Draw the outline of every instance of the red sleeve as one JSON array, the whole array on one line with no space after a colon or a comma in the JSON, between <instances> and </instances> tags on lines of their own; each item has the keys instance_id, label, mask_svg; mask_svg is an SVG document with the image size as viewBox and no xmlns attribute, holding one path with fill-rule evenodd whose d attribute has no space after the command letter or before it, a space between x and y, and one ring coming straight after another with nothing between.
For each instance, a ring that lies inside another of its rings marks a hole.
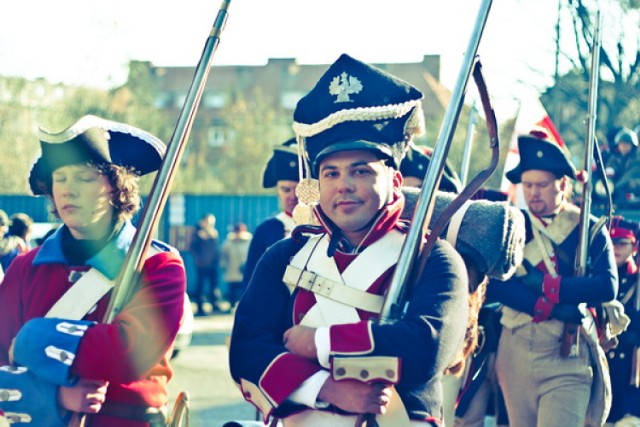
<instances>
[{"instance_id":1,"label":"red sleeve","mask_svg":"<svg viewBox=\"0 0 640 427\"><path fill-rule=\"evenodd\" d=\"M148 259L144 264L142 285L131 300L110 324L99 324L91 328L85 335L80 345L72 370L78 376L91 379L105 379L116 382L128 382L142 378L171 349L179 328L184 306L184 296L186 284L185 270L181 259L176 253L164 252Z\"/></svg>"}]
</instances>

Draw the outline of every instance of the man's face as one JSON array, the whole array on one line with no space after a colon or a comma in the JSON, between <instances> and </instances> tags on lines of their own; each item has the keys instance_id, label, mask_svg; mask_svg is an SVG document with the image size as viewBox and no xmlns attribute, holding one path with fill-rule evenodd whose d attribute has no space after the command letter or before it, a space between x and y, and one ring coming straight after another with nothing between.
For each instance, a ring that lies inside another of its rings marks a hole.
<instances>
[{"instance_id":1,"label":"man's face","mask_svg":"<svg viewBox=\"0 0 640 427\"><path fill-rule=\"evenodd\" d=\"M614 240L613 242L614 254L617 266L621 266L627 263L627 261L631 260L634 253L634 247L632 243L626 240L620 240L618 241Z\"/></svg>"},{"instance_id":2,"label":"man's face","mask_svg":"<svg viewBox=\"0 0 640 427\"><path fill-rule=\"evenodd\" d=\"M295 191L297 185L297 181L287 180L279 180L276 185L279 202L281 207L285 212L292 213L294 208L298 204L298 200L296 196Z\"/></svg>"},{"instance_id":3,"label":"man's face","mask_svg":"<svg viewBox=\"0 0 640 427\"><path fill-rule=\"evenodd\" d=\"M319 167L320 204L324 212L341 230L346 238L353 244L358 244L369 231L366 227L382 207L386 205L391 199L393 190L401 185L402 179L400 173L387 166L370 151L362 150L338 152L329 156L322 161Z\"/></svg>"},{"instance_id":4,"label":"man's face","mask_svg":"<svg viewBox=\"0 0 640 427\"><path fill-rule=\"evenodd\" d=\"M627 154L632 151L633 147L634 146L630 143L625 141L622 141L617 144L617 148L618 150L623 156Z\"/></svg>"},{"instance_id":5,"label":"man's face","mask_svg":"<svg viewBox=\"0 0 640 427\"><path fill-rule=\"evenodd\" d=\"M557 179L555 175L548 171L536 170L530 170L522 173L522 185L524 197L529 210L532 213L539 216L551 215L558 209L563 200L563 194L565 187L565 179Z\"/></svg>"}]
</instances>

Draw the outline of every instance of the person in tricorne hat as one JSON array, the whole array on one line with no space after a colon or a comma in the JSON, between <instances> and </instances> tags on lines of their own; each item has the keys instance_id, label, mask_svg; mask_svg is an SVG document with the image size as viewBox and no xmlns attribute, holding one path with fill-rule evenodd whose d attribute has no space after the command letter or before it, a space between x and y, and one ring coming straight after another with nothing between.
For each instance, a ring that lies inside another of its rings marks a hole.
<instances>
[{"instance_id":1,"label":"person in tricorne hat","mask_svg":"<svg viewBox=\"0 0 640 427\"><path fill-rule=\"evenodd\" d=\"M581 334L577 344L564 333L565 323L580 324L591 313L580 309L579 304L586 303L589 307L615 299L617 288L617 275L611 242L606 227L601 227L588 242L586 274L576 277L575 266L577 247L581 232L579 208L569 202L568 188L576 175L575 168L560 146L536 133L518 136L520 163L505 175L512 183L521 184L527 208L523 210L526 221L526 243L523 262L513 278L505 281L495 280L489 284L487 298L503 304L501 323L503 327L499 342L496 365L499 382L505 397L508 415L512 425L529 426L572 426L601 425L606 417L609 403L606 399L608 379L598 356L602 351L594 334ZM563 338L571 345L562 350ZM589 217L589 229L593 229L594 219Z\"/></svg>"},{"instance_id":2,"label":"person in tricorne hat","mask_svg":"<svg viewBox=\"0 0 640 427\"><path fill-rule=\"evenodd\" d=\"M141 205L137 183L139 175L159 170L164 153L164 144L152 135L135 127L91 116L85 116L59 134L40 130L40 155L31 170L29 180L33 193L50 199L53 212L64 224L41 245L14 260L0 288L0 365L13 365L13 369L0 369L0 389L9 395L9 399L0 399L0 411L30 419L33 426L66 426L74 413L84 414L86 426L145 426L164 421L168 395L167 384L172 375L169 359L182 316L186 282L184 265L177 251L161 242L153 241L147 251L140 280L131 298L116 314L111 323L102 323L108 307L111 287L119 273L136 230L130 221Z\"/></svg>"},{"instance_id":3,"label":"person in tricorne hat","mask_svg":"<svg viewBox=\"0 0 640 427\"><path fill-rule=\"evenodd\" d=\"M267 163L264 170L262 184L263 188L275 188L281 210L279 213L267 219L258 225L254 231L243 272L242 289L246 287L258 261L267 249L276 242L289 236L296 225L292 216L293 211L298 202L296 194L296 189L299 179L298 147L295 138L291 138L283 143L273 147L272 154Z\"/></svg>"},{"instance_id":4,"label":"person in tricorne hat","mask_svg":"<svg viewBox=\"0 0 640 427\"><path fill-rule=\"evenodd\" d=\"M260 260L237 309L231 340L230 361L231 375L240 386L245 398L256 406L266 418L281 417L284 426L352 426L363 414L375 414L380 425L436 426L442 418L441 376L463 343L468 311L468 285L463 260L451 245L438 239L423 273L415 280L404 318L384 324L376 322L407 231L407 223L400 219L403 210L402 177L398 169L410 141L423 130L422 93L406 82L345 54L329 67L311 91L299 101L294 113L294 130L301 146L305 178L298 185L300 203L310 210L318 225L300 225L290 237L274 244Z\"/></svg>"},{"instance_id":5,"label":"person in tricorne hat","mask_svg":"<svg viewBox=\"0 0 640 427\"><path fill-rule=\"evenodd\" d=\"M631 384L630 378L632 374L633 352L640 347L640 312L636 309L635 302L638 297L640 274L637 257L638 245L638 239L640 235L640 223L620 216L614 216L611 221L610 234L612 240L619 279L619 288L617 300L624 305L625 314L631 319L627 328L618 337L618 345L606 351L609 365L612 388L612 402L611 411L607 420L607 426L618 422L622 425L640 425L640 389Z\"/></svg>"},{"instance_id":6,"label":"person in tricorne hat","mask_svg":"<svg viewBox=\"0 0 640 427\"><path fill-rule=\"evenodd\" d=\"M403 186L421 188L430 162L432 150L430 148L418 146L414 144L410 144L409 148L400 165L400 171L403 177ZM459 178L455 172L447 162L444 169L438 190L455 193L460 193L462 189L462 184Z\"/></svg>"}]
</instances>

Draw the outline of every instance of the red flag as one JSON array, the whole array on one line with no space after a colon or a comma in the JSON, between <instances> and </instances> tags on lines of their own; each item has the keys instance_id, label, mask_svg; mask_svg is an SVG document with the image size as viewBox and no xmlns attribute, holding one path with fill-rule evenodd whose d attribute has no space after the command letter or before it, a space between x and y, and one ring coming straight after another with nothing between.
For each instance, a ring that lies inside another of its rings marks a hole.
<instances>
[{"instance_id":1,"label":"red flag","mask_svg":"<svg viewBox=\"0 0 640 427\"><path fill-rule=\"evenodd\" d=\"M519 207L526 207L522 193L521 187L511 183L504 174L519 165L520 157L517 142L518 136L521 135L539 132L545 134L540 136L555 142L566 150L565 144L557 129L550 118L539 99L536 97L521 102L518 111L512 136L510 142L509 150L506 158L501 186L501 190L509 194L509 200L515 205Z\"/></svg>"}]
</instances>

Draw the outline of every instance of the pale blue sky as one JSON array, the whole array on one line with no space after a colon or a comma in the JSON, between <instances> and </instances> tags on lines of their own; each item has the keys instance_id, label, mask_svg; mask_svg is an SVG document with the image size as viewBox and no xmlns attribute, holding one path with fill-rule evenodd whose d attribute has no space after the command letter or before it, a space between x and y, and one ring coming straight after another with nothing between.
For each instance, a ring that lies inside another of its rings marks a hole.
<instances>
[{"instance_id":1,"label":"pale blue sky","mask_svg":"<svg viewBox=\"0 0 640 427\"><path fill-rule=\"evenodd\" d=\"M441 81L450 88L453 84L481 1L475 0L232 0L229 10L229 19L213 64L265 64L268 58L281 57L297 58L300 63L332 63L343 51L366 62L418 62L426 54L440 54L442 58ZM4 5L0 20L0 74L33 78L41 76L50 80L109 87L125 82L128 60L150 60L156 65L182 65L195 66L220 4L219 0L183 0L179 1L123 0L98 1L90 0L19 0ZM498 120L506 119L513 111L514 100L538 91L550 84L554 65L554 29L558 0L494 0L479 52L490 90L498 106Z\"/></svg>"}]
</instances>

